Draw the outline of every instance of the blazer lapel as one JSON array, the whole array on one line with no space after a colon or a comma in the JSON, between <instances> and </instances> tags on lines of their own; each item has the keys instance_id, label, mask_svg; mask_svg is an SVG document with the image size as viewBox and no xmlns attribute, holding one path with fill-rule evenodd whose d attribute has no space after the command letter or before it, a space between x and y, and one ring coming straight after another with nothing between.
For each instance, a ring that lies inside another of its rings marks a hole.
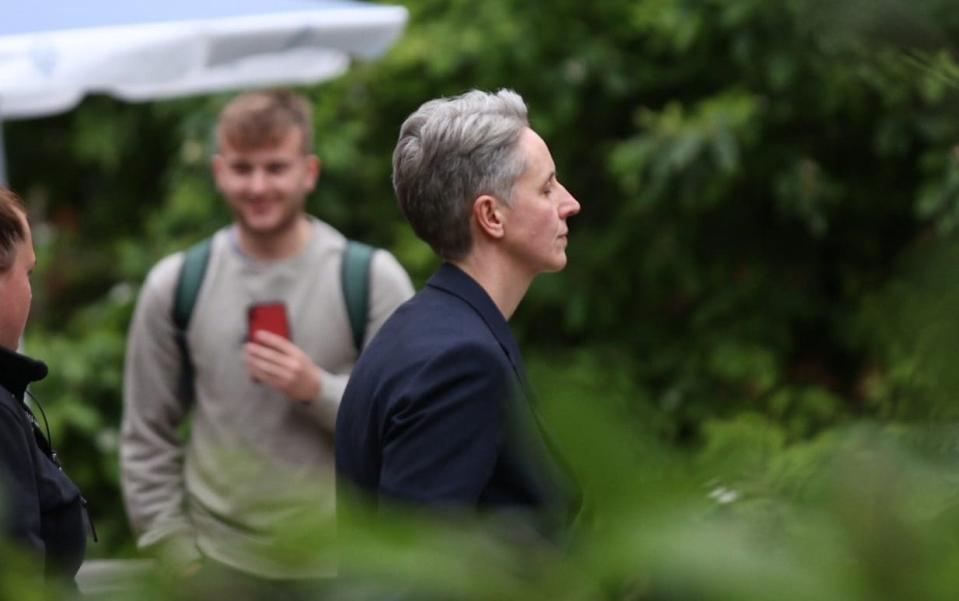
<instances>
[{"instance_id":1,"label":"blazer lapel","mask_svg":"<svg viewBox=\"0 0 959 601\"><path fill-rule=\"evenodd\" d=\"M513 419L519 419L517 432L537 432L539 436L524 436L523 445L535 458L536 469L530 469L528 475L537 481L540 489L546 496L550 505L563 522L567 522L578 505L577 495L568 469L558 463L558 455L535 406L533 393L528 381L521 353L507 322L486 291L462 270L446 262L435 275L427 282L427 286L439 289L456 296L466 302L479 314L498 341L508 358L520 384L525 401L517 405L519 412L513 414Z\"/></svg>"},{"instance_id":2,"label":"blazer lapel","mask_svg":"<svg viewBox=\"0 0 959 601\"><path fill-rule=\"evenodd\" d=\"M525 367L519 348L505 319L488 294L479 284L459 268L449 263L444 263L436 274L428 281L427 285L447 292L461 299L468 304L478 313L499 343L509 359L526 395L530 394Z\"/></svg>"}]
</instances>

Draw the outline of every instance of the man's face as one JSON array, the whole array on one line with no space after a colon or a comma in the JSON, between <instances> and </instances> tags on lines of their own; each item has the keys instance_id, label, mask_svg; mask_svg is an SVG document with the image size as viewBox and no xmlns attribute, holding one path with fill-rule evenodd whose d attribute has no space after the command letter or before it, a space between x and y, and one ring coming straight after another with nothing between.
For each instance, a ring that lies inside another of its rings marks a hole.
<instances>
[{"instance_id":1,"label":"man's face","mask_svg":"<svg viewBox=\"0 0 959 601\"><path fill-rule=\"evenodd\" d=\"M0 331L0 346L12 350L16 350L25 327L29 313L32 299L32 291L30 275L36 263L31 232L25 217L20 215L25 229L25 239L17 243L15 257L12 265L6 272L0 273Z\"/></svg>"},{"instance_id":2,"label":"man's face","mask_svg":"<svg viewBox=\"0 0 959 601\"><path fill-rule=\"evenodd\" d=\"M539 135L528 127L522 134L518 144L518 154L525 159L526 169L514 185L511 204L508 208L504 242L511 255L528 274L533 275L543 272L555 272L565 267L567 261L566 252L568 228L566 220L580 211L580 204L556 178L555 165L547 146Z\"/></svg>"},{"instance_id":3,"label":"man's face","mask_svg":"<svg viewBox=\"0 0 959 601\"><path fill-rule=\"evenodd\" d=\"M294 225L304 209L306 198L314 188L319 174L319 161L315 156L302 153L302 133L292 128L276 145L253 149L236 149L225 142L221 143L221 152L213 159L213 171L217 186L231 208L238 224L248 234L264 237L282 234Z\"/></svg>"}]
</instances>

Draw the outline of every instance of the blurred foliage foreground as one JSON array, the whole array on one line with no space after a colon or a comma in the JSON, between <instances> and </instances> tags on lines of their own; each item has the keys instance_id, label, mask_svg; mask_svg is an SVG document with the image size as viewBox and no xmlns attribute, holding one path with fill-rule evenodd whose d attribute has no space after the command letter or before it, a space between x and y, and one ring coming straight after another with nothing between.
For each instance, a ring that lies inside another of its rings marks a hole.
<instances>
[{"instance_id":1,"label":"blurred foliage foreground","mask_svg":"<svg viewBox=\"0 0 959 601\"><path fill-rule=\"evenodd\" d=\"M300 585L296 599L378 600L383 599L544 600L851 600L954 599L959 580L959 491L957 427L932 431L864 424L833 429L807 442L789 445L775 425L752 413L708 424L709 444L696 455L669 449L622 413L621 397L583 407L578 396L592 390L579 373L554 383L570 392L563 402L546 404L546 418L582 489L585 505L565 549L518 541L509 523L480 518L451 519L389 511L377 514L357 512L346 523L307 517L284 525L274 553L292 566L339 560L340 579ZM90 595L102 599L259 601L278 598L215 574L188 577L159 568L126 580L122 589ZM24 600L60 598L56 588L36 586L22 558L0 555L4 577L0 581L0 598Z\"/></svg>"},{"instance_id":2,"label":"blurred foliage foreground","mask_svg":"<svg viewBox=\"0 0 959 601\"><path fill-rule=\"evenodd\" d=\"M412 4L409 31L387 57L328 84L302 89L314 103L322 179L309 208L344 232L392 250L421 285L436 262L397 215L389 183L391 153L401 120L426 99L473 89L515 88L529 102L533 125L550 144L561 180L582 203L583 213L572 220L568 268L537 280L513 321L555 438L583 487L586 509L567 554L513 547L481 526L428 526L417 518L339 534L344 572L362 580L460 599L952 599L959 588L959 518L957 399L959 170L957 105L959 13L945 0L602 0L420 0ZM6 125L11 181L30 206L40 262L26 350L51 364L51 376L33 391L47 403L55 446L91 503L102 537L91 556L135 556L119 498L117 448L125 333L139 284L155 260L206 235L230 219L209 180L210 130L222 97L133 105L95 96L67 115ZM330 524L299 524L278 551L306 558L330 552ZM3 559L2 596L27 600L37 589L20 585L25 572ZM159 577L137 597L183 596L176 583Z\"/></svg>"}]
</instances>

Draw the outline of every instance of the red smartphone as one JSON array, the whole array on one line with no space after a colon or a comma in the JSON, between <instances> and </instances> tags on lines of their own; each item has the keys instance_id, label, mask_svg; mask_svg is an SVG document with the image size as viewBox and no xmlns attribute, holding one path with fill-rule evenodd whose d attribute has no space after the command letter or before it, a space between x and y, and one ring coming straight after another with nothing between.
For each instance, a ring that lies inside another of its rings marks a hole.
<instances>
[{"instance_id":1,"label":"red smartphone","mask_svg":"<svg viewBox=\"0 0 959 601\"><path fill-rule=\"evenodd\" d=\"M290 329L285 305L281 302L270 302L251 305L248 310L248 332L249 340L253 340L256 332L260 330L265 330L291 340Z\"/></svg>"}]
</instances>

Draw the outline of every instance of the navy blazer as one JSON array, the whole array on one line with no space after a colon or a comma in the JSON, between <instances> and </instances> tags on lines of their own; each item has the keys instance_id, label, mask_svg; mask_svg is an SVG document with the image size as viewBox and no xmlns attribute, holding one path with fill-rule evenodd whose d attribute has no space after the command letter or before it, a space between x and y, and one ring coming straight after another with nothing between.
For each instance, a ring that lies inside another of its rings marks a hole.
<instances>
[{"instance_id":1,"label":"navy blazer","mask_svg":"<svg viewBox=\"0 0 959 601\"><path fill-rule=\"evenodd\" d=\"M537 530L550 529L569 512L562 476L551 459L531 406L522 357L504 317L483 288L459 268L445 263L422 290L394 312L364 351L353 370L339 409L336 427L336 465L339 481L366 493L374 503L386 498L416 505L487 510L517 510L535 517Z\"/></svg>"}]
</instances>

